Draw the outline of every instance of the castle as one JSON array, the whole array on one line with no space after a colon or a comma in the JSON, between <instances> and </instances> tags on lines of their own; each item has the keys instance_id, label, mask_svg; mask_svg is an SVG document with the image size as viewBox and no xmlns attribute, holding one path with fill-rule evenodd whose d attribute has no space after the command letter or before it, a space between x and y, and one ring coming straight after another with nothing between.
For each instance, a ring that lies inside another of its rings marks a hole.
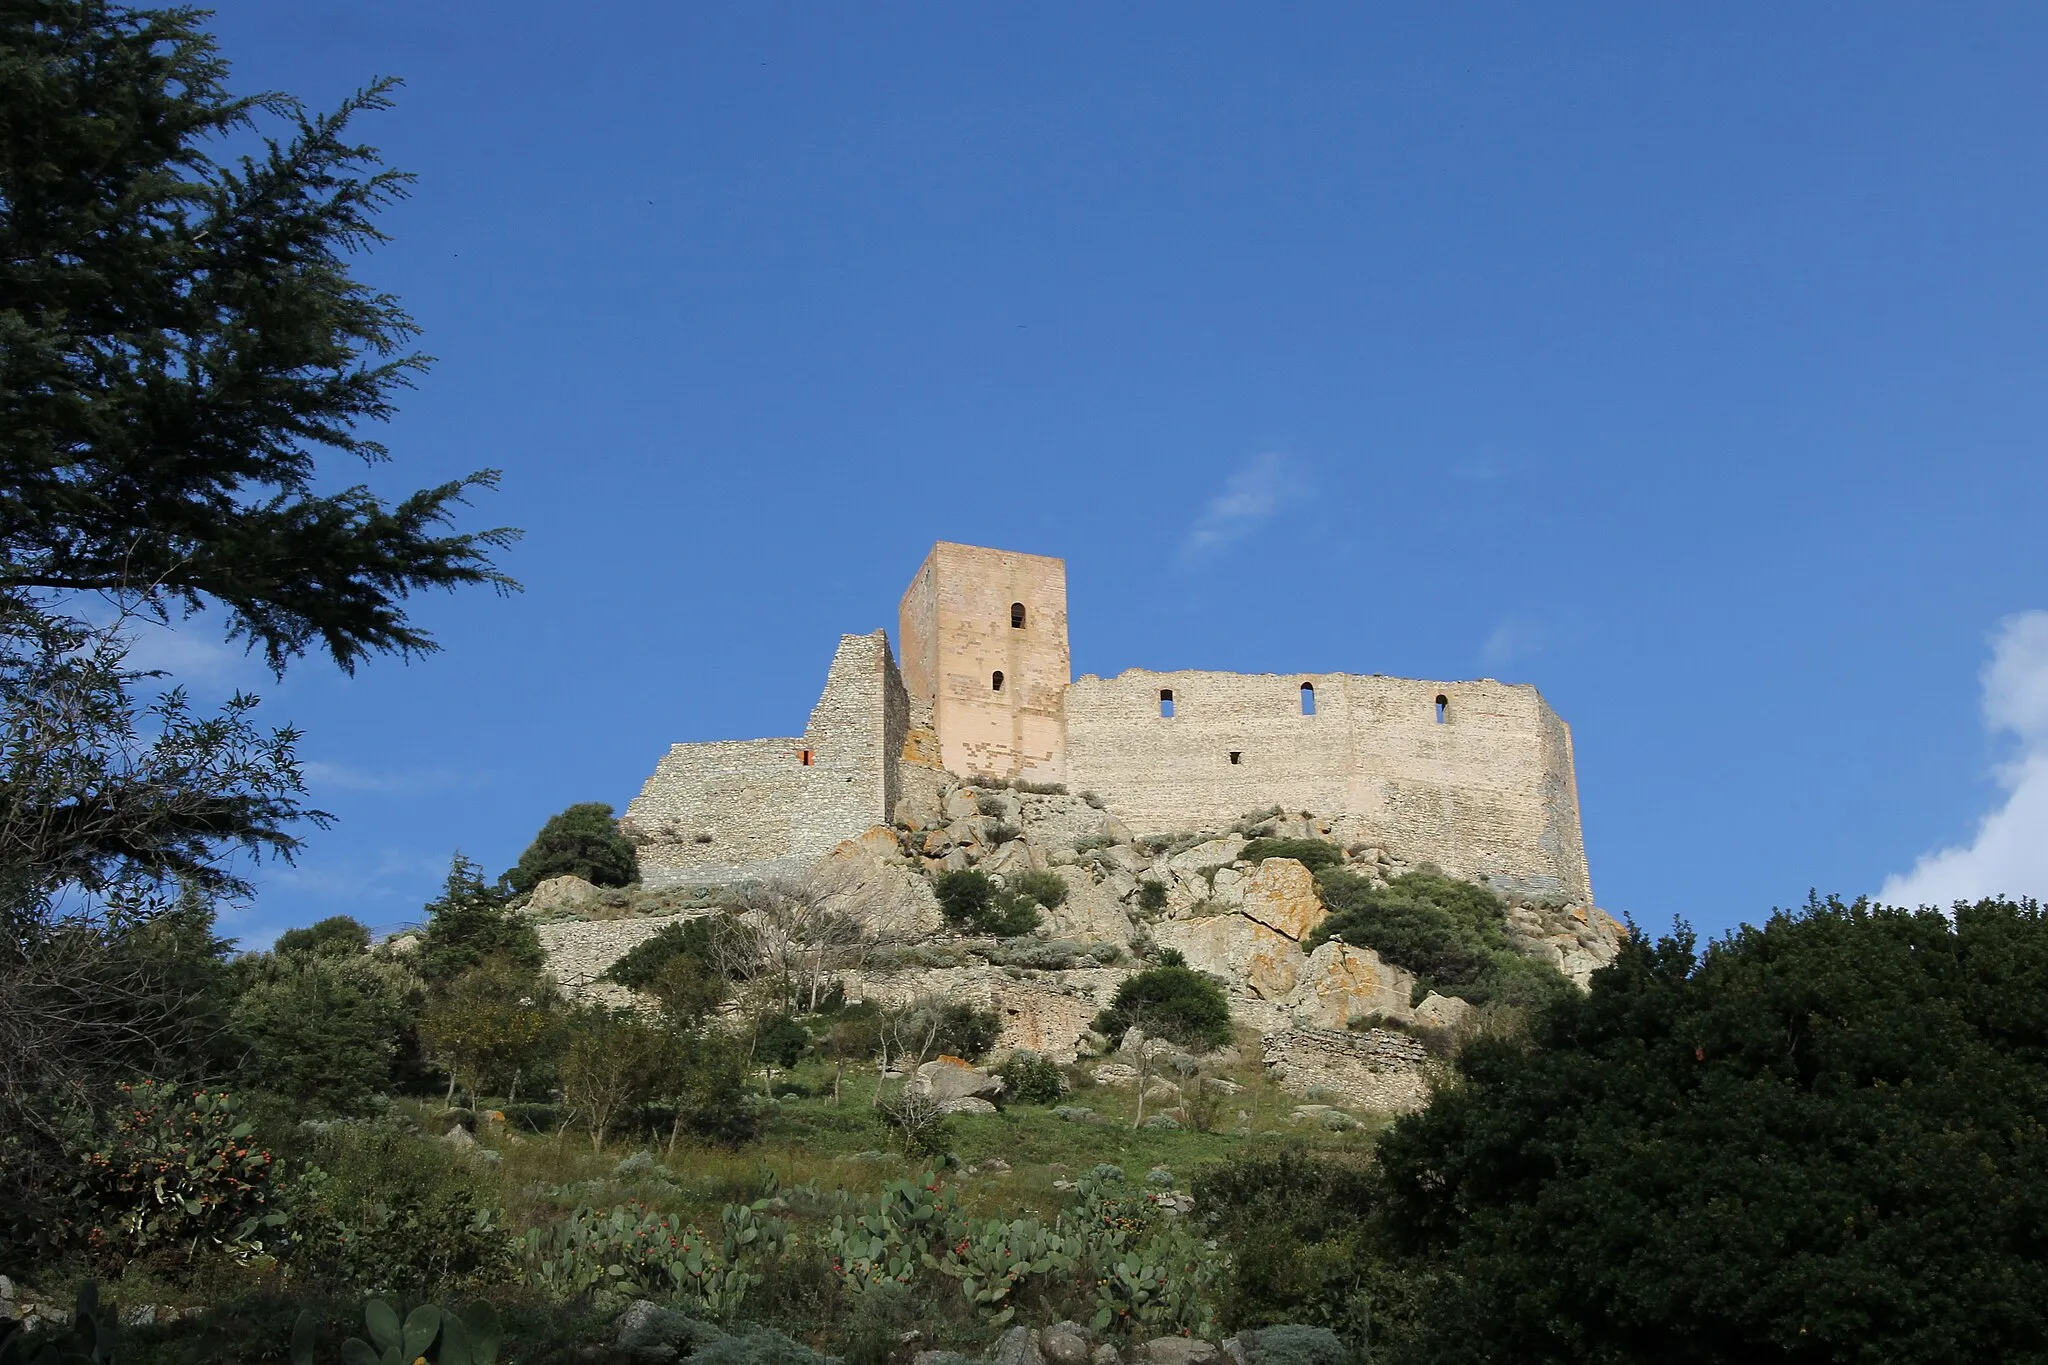
<instances>
[{"instance_id":1,"label":"castle","mask_svg":"<svg viewBox=\"0 0 2048 1365\"><path fill-rule=\"evenodd\" d=\"M638 844L644 879L653 886L796 874L843 841L892 823L905 796L963 776L1060 785L1092 797L1136 835L1223 828L1252 811L1277 806L1314 812L1337 837L1378 843L1506 892L1591 904L1569 728L1532 686L1491 681L1433 682L1354 674L1277 674L1128 670L1112 678L1070 676L1065 565L1059 558L939 542L914 575L898 609L899 662L884 631L843 636L802 736L673 745L630 806L621 828Z\"/></svg>"}]
</instances>

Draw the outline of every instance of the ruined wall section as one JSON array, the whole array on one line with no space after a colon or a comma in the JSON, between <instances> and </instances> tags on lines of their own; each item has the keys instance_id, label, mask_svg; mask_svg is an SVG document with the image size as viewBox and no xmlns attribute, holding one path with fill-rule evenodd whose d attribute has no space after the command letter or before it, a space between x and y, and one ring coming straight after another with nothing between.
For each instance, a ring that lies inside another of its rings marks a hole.
<instances>
[{"instance_id":1,"label":"ruined wall section","mask_svg":"<svg viewBox=\"0 0 2048 1365\"><path fill-rule=\"evenodd\" d=\"M1454 874L1491 881L1503 890L1584 900L1590 896L1567 732L1534 687L1490 681L1437 682L1342 674L1240 674L1131 670L1112 679L1084 677L1069 688L1066 707L1069 786L1101 797L1118 817L1141 834L1223 828L1249 811L1277 804L1338 818L1343 838L1382 843L1412 859L1433 861ZM1303 683L1313 690L1314 715L1303 712ZM1173 694L1172 718L1161 716L1161 692Z\"/></svg>"},{"instance_id":2,"label":"ruined wall section","mask_svg":"<svg viewBox=\"0 0 2048 1365\"><path fill-rule=\"evenodd\" d=\"M942 765L955 773L1055 782L1065 780L1064 705L1070 674L1064 561L1055 558L941 542L934 546L907 589L899 609L899 635L903 644L904 680L914 713L928 710L938 737ZM1023 607L1021 625L1012 613Z\"/></svg>"},{"instance_id":3,"label":"ruined wall section","mask_svg":"<svg viewBox=\"0 0 2048 1365\"><path fill-rule=\"evenodd\" d=\"M895 799L896 763L907 730L908 706L884 631L842 638L824 688L803 737L674 744L629 807L620 828L638 847L644 884L653 887L793 874L842 841L889 820Z\"/></svg>"}]
</instances>

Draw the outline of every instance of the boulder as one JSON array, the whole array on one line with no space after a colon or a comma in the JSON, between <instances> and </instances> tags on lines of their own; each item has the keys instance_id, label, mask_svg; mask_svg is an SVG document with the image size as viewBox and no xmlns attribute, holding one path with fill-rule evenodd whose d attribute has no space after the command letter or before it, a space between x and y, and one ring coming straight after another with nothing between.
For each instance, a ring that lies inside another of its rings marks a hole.
<instances>
[{"instance_id":1,"label":"boulder","mask_svg":"<svg viewBox=\"0 0 2048 1365\"><path fill-rule=\"evenodd\" d=\"M961 820L978 815L978 807L975 793L965 788L955 787L943 795L941 803L942 814L947 821Z\"/></svg>"},{"instance_id":2,"label":"boulder","mask_svg":"<svg viewBox=\"0 0 2048 1365\"><path fill-rule=\"evenodd\" d=\"M1114 894L1106 887L1095 882L1087 867L1072 865L1054 869L1069 891L1062 905L1045 912L1044 918L1053 935L1089 943L1111 943L1127 949L1137 935L1130 916Z\"/></svg>"},{"instance_id":3,"label":"boulder","mask_svg":"<svg viewBox=\"0 0 2048 1365\"><path fill-rule=\"evenodd\" d=\"M1092 1334L1078 1323L1063 1321L1042 1330L1039 1335L1039 1350L1047 1365L1089 1365L1092 1340Z\"/></svg>"},{"instance_id":4,"label":"boulder","mask_svg":"<svg viewBox=\"0 0 2048 1365\"><path fill-rule=\"evenodd\" d=\"M1007 1329L999 1339L989 1357L989 1365L1045 1365L1038 1344L1038 1334L1028 1327L1018 1326Z\"/></svg>"},{"instance_id":5,"label":"boulder","mask_svg":"<svg viewBox=\"0 0 2048 1365\"><path fill-rule=\"evenodd\" d=\"M1282 1000L1295 989L1307 960L1298 943L1265 924L1237 912L1196 919L1161 922L1153 928L1153 939L1162 946L1179 950L1192 968L1221 977L1230 989L1250 992L1263 1000Z\"/></svg>"},{"instance_id":6,"label":"boulder","mask_svg":"<svg viewBox=\"0 0 2048 1365\"><path fill-rule=\"evenodd\" d=\"M1197 1338L1179 1337L1160 1337L1145 1342L1133 1349L1132 1358L1139 1365L1223 1365L1223 1352L1214 1344Z\"/></svg>"},{"instance_id":7,"label":"boulder","mask_svg":"<svg viewBox=\"0 0 2048 1365\"><path fill-rule=\"evenodd\" d=\"M1327 917L1327 910L1320 901L1311 871L1297 860L1286 858L1267 858L1249 871L1244 880L1240 912L1292 940L1299 942Z\"/></svg>"},{"instance_id":8,"label":"boulder","mask_svg":"<svg viewBox=\"0 0 2048 1365\"><path fill-rule=\"evenodd\" d=\"M1242 835L1231 834L1203 842L1173 855L1166 860L1166 867L1175 872L1190 874L1205 874L1210 870L1236 862L1247 841Z\"/></svg>"},{"instance_id":9,"label":"boulder","mask_svg":"<svg viewBox=\"0 0 2048 1365\"><path fill-rule=\"evenodd\" d=\"M602 893L596 886L582 878L572 875L566 875L543 880L534 886L528 908L536 912L574 912L596 903L602 899Z\"/></svg>"},{"instance_id":10,"label":"boulder","mask_svg":"<svg viewBox=\"0 0 2048 1365\"><path fill-rule=\"evenodd\" d=\"M942 1113L951 1114L969 1113L978 1114L992 1114L997 1112L996 1106L988 1100L972 1096L943 1101L938 1106Z\"/></svg>"},{"instance_id":11,"label":"boulder","mask_svg":"<svg viewBox=\"0 0 2048 1365\"><path fill-rule=\"evenodd\" d=\"M1415 1007L1414 1016L1417 1022L1445 1029L1457 1029L1463 1026L1474 1012L1474 1006L1462 998L1442 996L1432 991Z\"/></svg>"},{"instance_id":12,"label":"boulder","mask_svg":"<svg viewBox=\"0 0 2048 1365\"><path fill-rule=\"evenodd\" d=\"M1225 1352L1244 1365L1346 1365L1352 1356L1342 1339L1329 1329L1299 1324L1283 1324L1264 1328L1245 1330L1224 1344Z\"/></svg>"},{"instance_id":13,"label":"boulder","mask_svg":"<svg viewBox=\"0 0 2048 1365\"><path fill-rule=\"evenodd\" d=\"M1112 1344L1104 1342L1096 1346L1090 1355L1090 1365L1121 1365L1120 1356L1116 1348Z\"/></svg>"},{"instance_id":14,"label":"boulder","mask_svg":"<svg viewBox=\"0 0 2048 1365\"><path fill-rule=\"evenodd\" d=\"M893 833L878 825L858 838L843 841L814 865L806 880L822 907L857 921L880 939L917 938L943 928L944 920L929 881L904 866ZM885 846L890 851L886 856L876 850Z\"/></svg>"},{"instance_id":15,"label":"boulder","mask_svg":"<svg viewBox=\"0 0 2048 1365\"><path fill-rule=\"evenodd\" d=\"M1321 945L1309 957L1299 983L1284 1003L1299 1026L1344 1030L1353 1017L1376 1014L1405 1019L1411 1016L1410 1001L1415 980L1412 974L1384 962L1376 952L1331 940Z\"/></svg>"},{"instance_id":16,"label":"boulder","mask_svg":"<svg viewBox=\"0 0 2048 1365\"><path fill-rule=\"evenodd\" d=\"M1139 1073L1136 1067L1124 1063L1106 1062L1095 1067L1092 1073L1094 1079L1098 1084L1121 1087L1135 1085L1138 1079Z\"/></svg>"},{"instance_id":17,"label":"boulder","mask_svg":"<svg viewBox=\"0 0 2048 1365\"><path fill-rule=\"evenodd\" d=\"M714 1327L694 1320L683 1313L646 1300L636 1300L621 1312L615 1324L615 1344L619 1350L643 1359L668 1360L693 1351L700 1345L708 1344L721 1335Z\"/></svg>"},{"instance_id":18,"label":"boulder","mask_svg":"<svg viewBox=\"0 0 2048 1365\"><path fill-rule=\"evenodd\" d=\"M1003 1084L1002 1078L955 1057L943 1056L919 1066L915 1075L909 1083L910 1088L941 1103L971 1098L991 1099L1000 1094Z\"/></svg>"}]
</instances>

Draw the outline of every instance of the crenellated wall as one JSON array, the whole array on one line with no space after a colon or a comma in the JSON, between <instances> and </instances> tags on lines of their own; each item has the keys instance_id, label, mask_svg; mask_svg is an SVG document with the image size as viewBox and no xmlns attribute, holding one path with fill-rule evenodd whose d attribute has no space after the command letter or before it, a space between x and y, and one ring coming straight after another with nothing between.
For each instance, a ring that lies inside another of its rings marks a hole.
<instances>
[{"instance_id":1,"label":"crenellated wall","mask_svg":"<svg viewBox=\"0 0 2048 1365\"><path fill-rule=\"evenodd\" d=\"M1489 879L1503 889L1586 901L1590 895L1567 728L1532 686L1482 681L1442 682L1342 674L1241 674L1131 670L1109 680L1087 675L1069 687L1066 708L1069 787L1099 795L1116 815L1141 834L1223 828L1250 811L1276 805L1345 819L1346 837L1382 842L1460 875ZM1313 714L1304 713L1303 683L1313 689ZM1171 692L1173 716L1161 715L1161 692Z\"/></svg>"}]
</instances>

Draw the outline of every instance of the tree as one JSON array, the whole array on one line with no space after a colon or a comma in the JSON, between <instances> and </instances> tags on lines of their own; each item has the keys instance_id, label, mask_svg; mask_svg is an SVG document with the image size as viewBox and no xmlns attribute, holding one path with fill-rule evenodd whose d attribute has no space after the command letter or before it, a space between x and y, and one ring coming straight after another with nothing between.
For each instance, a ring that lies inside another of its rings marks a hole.
<instances>
[{"instance_id":1,"label":"tree","mask_svg":"<svg viewBox=\"0 0 2048 1365\"><path fill-rule=\"evenodd\" d=\"M1220 987L1207 976L1184 966L1154 966L1127 978L1118 988L1110 1003L1091 1024L1095 1030L1112 1039L1120 1038L1130 1027L1141 1025L1147 1033L1205 1052L1226 1045L1231 1039L1229 1004Z\"/></svg>"},{"instance_id":2,"label":"tree","mask_svg":"<svg viewBox=\"0 0 2048 1365\"><path fill-rule=\"evenodd\" d=\"M1416 974L1419 990L1433 990L1478 1004L1538 1005L1573 988L1558 969L1520 953L1508 935L1505 905L1489 888L1429 871L1408 872L1383 885L1340 868L1328 868L1319 874L1317 886L1331 913L1308 937L1311 948L1333 937L1377 951L1383 959Z\"/></svg>"},{"instance_id":3,"label":"tree","mask_svg":"<svg viewBox=\"0 0 2048 1365\"><path fill-rule=\"evenodd\" d=\"M458 853L454 858L441 896L426 906L427 918L413 965L428 982L441 984L493 958L530 977L545 965L545 954L531 921L507 907L505 896L484 882L480 866Z\"/></svg>"},{"instance_id":4,"label":"tree","mask_svg":"<svg viewBox=\"0 0 2048 1365\"><path fill-rule=\"evenodd\" d=\"M639 1105L671 1088L681 1061L674 1037L639 1020L630 1012L591 1006L577 1010L570 1018L567 1046L559 1066L566 1100L587 1119L594 1151L599 1149L622 1111Z\"/></svg>"},{"instance_id":5,"label":"tree","mask_svg":"<svg viewBox=\"0 0 2048 1365\"><path fill-rule=\"evenodd\" d=\"M575 804L549 819L521 856L516 866L505 874L504 881L517 892L531 891L540 881L570 874L598 886L624 887L640 879L636 847L618 833L611 805L592 802Z\"/></svg>"},{"instance_id":6,"label":"tree","mask_svg":"<svg viewBox=\"0 0 2048 1365\"><path fill-rule=\"evenodd\" d=\"M1958 904L1952 917L1827 900L1744 929L1699 953L1686 931L1652 943L1633 937L1585 995L1562 995L1534 1015L1526 1039L1479 1039L1459 1057L1460 1082L1393 1128L1380 1145L1388 1244L1440 1276L1427 1302L1420 1358L1441 1361L2037 1361L2048 1359L2048 1017L2048 920L2034 902Z\"/></svg>"},{"instance_id":7,"label":"tree","mask_svg":"<svg viewBox=\"0 0 2048 1365\"><path fill-rule=\"evenodd\" d=\"M323 919L309 926L284 931L273 944L273 951L279 955L306 954L335 957L347 957L367 952L371 944L371 932L367 927L349 916L339 915Z\"/></svg>"},{"instance_id":8,"label":"tree","mask_svg":"<svg viewBox=\"0 0 2048 1365\"><path fill-rule=\"evenodd\" d=\"M413 592L475 584L514 588L491 560L514 533L448 529L465 495L496 480L489 470L388 502L361 486L341 487L324 453L381 462L388 453L368 433L426 361L405 348L415 329L395 300L355 280L350 255L381 240L374 218L407 184L346 134L352 117L387 105L389 85L372 86L332 115L310 118L289 96L231 96L224 63L197 10L137 10L99 0L20 0L0 8L0 1059L0 1206L29 1207L62 1150L51 1119L76 1104L108 1103L122 1074L179 1075L196 1063L187 1042L214 1024L184 1017L151 968L129 956L138 926L171 908L183 887L205 897L247 889L231 855L290 857L300 845L294 827L326 819L307 807L291 728L257 729L254 696L237 696L212 717L126 662L132 625L214 608L227 635L261 651L274 671L317 647L347 671L375 653L418 654L436 647L404 610ZM225 139L276 131L252 158L222 159Z\"/></svg>"},{"instance_id":9,"label":"tree","mask_svg":"<svg viewBox=\"0 0 2048 1365\"><path fill-rule=\"evenodd\" d=\"M282 1096L292 1101L296 1112L307 1115L361 1112L372 1098L389 1090L394 1063L408 1030L416 1026L419 1012L418 986L401 967L363 955L345 957L316 951L270 955L252 968L253 981L241 992L232 1012L232 1031L244 1050L236 1073L239 1084Z\"/></svg>"},{"instance_id":10,"label":"tree","mask_svg":"<svg viewBox=\"0 0 2048 1365\"><path fill-rule=\"evenodd\" d=\"M467 491L496 482L489 470L387 503L362 485L320 492L316 455L323 449L376 464L389 452L362 429L392 416L396 397L429 362L407 347L418 329L395 300L353 278L350 256L385 239L375 219L410 182L347 134L357 114L388 108L392 82L377 82L328 115L311 116L289 95L230 95L227 66L196 10L141 10L95 0L19 0L0 14L0 418L0 597L47 605L67 594L112 594L157 615L220 607L230 634L261 650L275 670L316 644L349 671L371 653L432 651L435 642L404 614L403 600L418 589L514 585L490 560L514 532L449 533L444 529ZM227 140L265 132L261 155L222 159Z\"/></svg>"},{"instance_id":11,"label":"tree","mask_svg":"<svg viewBox=\"0 0 2048 1365\"><path fill-rule=\"evenodd\" d=\"M556 999L545 983L506 958L493 958L460 974L444 993L428 1001L421 1022L421 1035L431 1053L449 1073L449 1102L459 1082L474 1096L502 1081L514 1099L521 1079L555 1050Z\"/></svg>"},{"instance_id":12,"label":"tree","mask_svg":"<svg viewBox=\"0 0 2048 1365\"><path fill-rule=\"evenodd\" d=\"M1050 873L1024 873L1021 888L1003 888L978 868L941 873L932 883L944 917L954 928L1001 937L1018 937L1030 933L1040 922L1040 907L1053 908L1065 899L1066 884Z\"/></svg>"}]
</instances>

